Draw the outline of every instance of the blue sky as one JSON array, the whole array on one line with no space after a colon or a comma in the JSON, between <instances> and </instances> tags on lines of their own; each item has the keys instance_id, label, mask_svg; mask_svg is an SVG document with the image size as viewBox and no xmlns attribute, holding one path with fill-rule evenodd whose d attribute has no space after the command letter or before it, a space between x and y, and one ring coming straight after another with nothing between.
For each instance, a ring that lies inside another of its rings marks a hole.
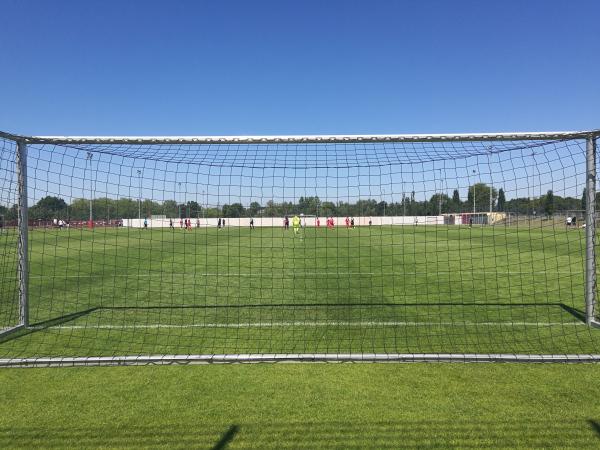
<instances>
[{"instance_id":1,"label":"blue sky","mask_svg":"<svg viewBox=\"0 0 600 450\"><path fill-rule=\"evenodd\" d=\"M30 1L2 0L0 35L0 130L29 135L185 135L429 133L574 130L600 128L600 1L592 1L320 1L220 1ZM227 169L203 169L177 188L181 170L149 169L141 158L120 163L111 165L104 168L96 157L97 195L139 197L136 170L143 169L142 196L162 200L172 198L184 201L207 189L211 205L240 201L295 200L301 195L318 195L327 200L372 197L395 201L411 189L424 198L441 189L433 167L388 168L366 167L360 174L375 173L375 180L356 180L355 176L337 173L303 179L299 173L279 173L277 178L265 178L267 172L234 179ZM469 185L480 180L504 187L509 197L541 195L553 187L557 193L579 196L584 182L578 171L584 164L579 151L576 163L566 152L559 169L542 160L534 164L525 157L495 170L484 160L471 161L469 167L447 169L443 191L460 188L463 197ZM30 153L32 202L50 193L68 198L86 196L85 154L79 154L71 164L57 158L58 153Z\"/></svg>"},{"instance_id":2,"label":"blue sky","mask_svg":"<svg viewBox=\"0 0 600 450\"><path fill-rule=\"evenodd\" d=\"M600 128L600 2L596 1L388 1L217 2L183 1L29 1L3 0L0 33L0 130L39 135L79 134L106 135L306 134L317 133L404 133L553 130Z\"/></svg>"}]
</instances>

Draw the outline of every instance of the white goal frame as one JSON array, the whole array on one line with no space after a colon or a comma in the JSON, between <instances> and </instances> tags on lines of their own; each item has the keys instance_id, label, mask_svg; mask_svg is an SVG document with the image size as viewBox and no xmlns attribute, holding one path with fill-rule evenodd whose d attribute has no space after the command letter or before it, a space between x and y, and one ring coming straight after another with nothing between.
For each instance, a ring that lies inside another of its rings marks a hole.
<instances>
[{"instance_id":1,"label":"white goal frame","mask_svg":"<svg viewBox=\"0 0 600 450\"><path fill-rule=\"evenodd\" d=\"M586 197L585 264L585 321L588 326L600 327L595 318L596 303L595 230L596 159L596 141L600 136L600 129L577 131L476 133L456 134L389 134L367 135L299 135L261 136L27 136L0 131L0 137L14 142L16 146L16 165L18 184L18 255L19 323L12 327L0 330L0 337L29 327L28 307L28 263L27 148L27 144L128 144L149 145L172 144L285 144L336 143L441 142L474 141L555 140L580 139L586 141ZM0 367L70 366L83 365L193 364L212 363L299 362L520 362L600 362L600 354L582 355L476 354L392 354L374 353L370 354L348 353L341 354L325 353L321 354L263 354L173 355L24 358L0 359Z\"/></svg>"}]
</instances>

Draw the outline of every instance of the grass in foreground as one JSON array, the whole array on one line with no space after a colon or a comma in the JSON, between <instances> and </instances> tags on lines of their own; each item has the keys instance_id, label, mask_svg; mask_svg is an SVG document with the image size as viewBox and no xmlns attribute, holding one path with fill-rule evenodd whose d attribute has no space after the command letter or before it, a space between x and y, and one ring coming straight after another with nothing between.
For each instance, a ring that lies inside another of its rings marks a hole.
<instances>
[{"instance_id":1,"label":"grass in foreground","mask_svg":"<svg viewBox=\"0 0 600 450\"><path fill-rule=\"evenodd\" d=\"M599 448L600 437L600 386L597 382L600 371L599 365L455 364L265 364L261 365L215 365L211 366L42 369L9 369L0 371L0 390L4 412L0 417L0 448L232 448L569 448Z\"/></svg>"}]
</instances>

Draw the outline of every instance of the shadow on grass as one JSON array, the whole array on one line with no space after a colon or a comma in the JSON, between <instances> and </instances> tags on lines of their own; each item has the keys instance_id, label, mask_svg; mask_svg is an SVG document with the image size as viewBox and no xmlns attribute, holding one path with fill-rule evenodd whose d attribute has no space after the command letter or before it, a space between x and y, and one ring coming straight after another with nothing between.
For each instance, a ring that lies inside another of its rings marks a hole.
<instances>
[{"instance_id":1,"label":"shadow on grass","mask_svg":"<svg viewBox=\"0 0 600 450\"><path fill-rule=\"evenodd\" d=\"M598 438L600 438L600 422L592 419L589 419L588 422L596 433Z\"/></svg>"},{"instance_id":2,"label":"shadow on grass","mask_svg":"<svg viewBox=\"0 0 600 450\"><path fill-rule=\"evenodd\" d=\"M34 323L28 327L16 330L0 337L0 344L73 321L89 314L100 311L124 311L129 310L133 311L152 310L221 309L244 309L273 308L311 308L315 307L338 308L344 307L348 308L355 307L391 307L395 308L412 307L422 307L420 308L447 306L462 307L475 307L479 308L496 307L516 308L521 307L558 307L572 316L580 322L585 322L585 316L582 311L562 303L491 303L457 302L417 303L388 303L384 302L374 303L299 303L295 304L281 303L252 304L236 305L231 304L219 305L177 305L169 306L165 305L149 306L99 306Z\"/></svg>"},{"instance_id":3,"label":"shadow on grass","mask_svg":"<svg viewBox=\"0 0 600 450\"><path fill-rule=\"evenodd\" d=\"M52 327L62 325L80 318L101 309L100 307L95 307L50 319L32 324L28 327L22 328L4 336L0 337L0 344L15 339L23 337L36 332L45 330Z\"/></svg>"},{"instance_id":4,"label":"shadow on grass","mask_svg":"<svg viewBox=\"0 0 600 450\"><path fill-rule=\"evenodd\" d=\"M562 303L559 304L563 310L572 315L577 319L582 322L585 322L585 314L581 311L575 308L569 306Z\"/></svg>"},{"instance_id":5,"label":"shadow on grass","mask_svg":"<svg viewBox=\"0 0 600 450\"><path fill-rule=\"evenodd\" d=\"M151 425L102 426L78 424L70 426L0 427L0 447L5 448L65 448L69 447L88 448L146 448L150 447L227 449L231 445L247 448L372 448L376 449L397 448L419 449L424 448L463 448L467 449L484 448L598 448L600 423L593 420L559 420L551 425L547 421L526 419L504 420L413 420L365 421L358 417L347 421L281 422L264 421L231 426L222 434L222 426L215 424L156 423ZM244 432L239 434L240 426L244 427Z\"/></svg>"},{"instance_id":6,"label":"shadow on grass","mask_svg":"<svg viewBox=\"0 0 600 450\"><path fill-rule=\"evenodd\" d=\"M220 450L225 449L239 431L239 426L235 425L231 425L227 431L222 435L220 439L212 448L212 450Z\"/></svg>"}]
</instances>

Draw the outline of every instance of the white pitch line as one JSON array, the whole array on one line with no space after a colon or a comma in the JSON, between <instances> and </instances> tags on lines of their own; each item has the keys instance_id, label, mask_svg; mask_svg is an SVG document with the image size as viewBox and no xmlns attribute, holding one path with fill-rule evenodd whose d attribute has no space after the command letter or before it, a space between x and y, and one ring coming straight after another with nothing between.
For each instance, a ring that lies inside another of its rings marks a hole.
<instances>
[{"instance_id":1,"label":"white pitch line","mask_svg":"<svg viewBox=\"0 0 600 450\"><path fill-rule=\"evenodd\" d=\"M162 273L150 274L109 274L103 275L99 274L79 275L30 275L28 279L75 278L102 278L106 279L115 278L149 278L154 277L167 278L190 277L207 277L211 276L224 277L252 277L271 278L275 279L280 278L294 278L302 276L372 276L376 275L385 276L423 275L431 272L303 272L295 270L293 274L280 274L271 272L263 274L251 273L187 273L189 274L178 273L160 274ZM580 275L584 273L580 271L566 272L560 272L550 269L547 271L512 271L508 272L498 271L484 271L480 270L444 272L437 271L438 274L443 275L492 274L503 275L541 275L545 274L560 275Z\"/></svg>"},{"instance_id":2,"label":"white pitch line","mask_svg":"<svg viewBox=\"0 0 600 450\"><path fill-rule=\"evenodd\" d=\"M388 321L384 322L372 321L364 321L360 322L354 321L316 322L290 321L288 322L269 322L225 323L187 324L116 324L62 325L49 327L33 326L28 328L33 330L48 329L67 329L71 330L86 329L151 329L172 328L176 329L197 328L258 328L281 327L353 327L351 326L360 327L379 326L386 327L449 326L458 327L467 326L471 327L488 326L511 327L509 326L538 327L565 326L581 326L586 325L582 322L461 322L436 322Z\"/></svg>"}]
</instances>

